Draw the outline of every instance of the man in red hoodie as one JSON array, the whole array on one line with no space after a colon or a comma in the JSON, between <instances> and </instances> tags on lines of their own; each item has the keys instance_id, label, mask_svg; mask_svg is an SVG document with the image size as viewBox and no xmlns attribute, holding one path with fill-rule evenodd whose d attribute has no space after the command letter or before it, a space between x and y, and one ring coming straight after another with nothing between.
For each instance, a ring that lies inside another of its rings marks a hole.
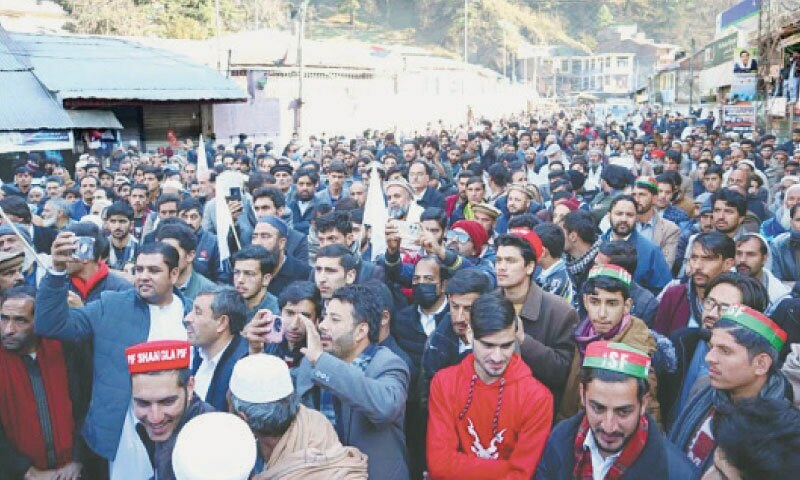
<instances>
[{"instance_id":1,"label":"man in red hoodie","mask_svg":"<svg viewBox=\"0 0 800 480\"><path fill-rule=\"evenodd\" d=\"M530 479L535 471L550 432L553 416L553 398L548 388L533 377L529 368L515 351L524 334L512 303L497 293L486 293L477 298L471 307L471 328L473 351L457 365L439 371L432 380L429 401L429 419L427 435L427 458L430 478L470 480L485 479Z\"/></svg>"}]
</instances>

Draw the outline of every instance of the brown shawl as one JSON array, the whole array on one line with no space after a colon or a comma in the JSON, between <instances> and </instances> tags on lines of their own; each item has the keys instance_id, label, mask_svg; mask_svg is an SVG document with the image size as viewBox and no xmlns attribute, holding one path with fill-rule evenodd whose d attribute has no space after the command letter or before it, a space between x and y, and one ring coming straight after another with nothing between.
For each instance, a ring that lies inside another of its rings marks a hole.
<instances>
[{"instance_id":1,"label":"brown shawl","mask_svg":"<svg viewBox=\"0 0 800 480\"><path fill-rule=\"evenodd\" d=\"M274 448L267 465L267 470L254 478L258 480L270 480L274 479L291 480L358 480L367 478L367 457L356 448L342 446L330 421L318 411L309 409L301 405L295 420Z\"/></svg>"}]
</instances>

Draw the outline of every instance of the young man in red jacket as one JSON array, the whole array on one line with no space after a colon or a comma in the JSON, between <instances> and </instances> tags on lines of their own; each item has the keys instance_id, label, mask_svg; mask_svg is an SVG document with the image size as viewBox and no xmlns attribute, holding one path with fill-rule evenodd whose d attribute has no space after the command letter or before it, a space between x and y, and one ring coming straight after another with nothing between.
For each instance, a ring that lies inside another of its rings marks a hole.
<instances>
[{"instance_id":1,"label":"young man in red jacket","mask_svg":"<svg viewBox=\"0 0 800 480\"><path fill-rule=\"evenodd\" d=\"M515 350L524 334L512 303L497 293L486 293L477 298L471 307L471 325L473 351L459 364L440 371L434 376L430 390L427 447L428 472L431 479L455 479L466 480L489 479L530 479L535 471L550 432L553 416L553 396L547 388L533 377L530 370Z\"/></svg>"}]
</instances>

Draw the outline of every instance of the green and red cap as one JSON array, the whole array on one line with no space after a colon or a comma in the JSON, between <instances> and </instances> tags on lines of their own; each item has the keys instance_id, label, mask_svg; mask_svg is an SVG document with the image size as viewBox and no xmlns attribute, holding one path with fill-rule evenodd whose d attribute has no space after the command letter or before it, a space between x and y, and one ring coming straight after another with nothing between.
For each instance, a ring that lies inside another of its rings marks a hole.
<instances>
[{"instance_id":1,"label":"green and red cap","mask_svg":"<svg viewBox=\"0 0 800 480\"><path fill-rule=\"evenodd\" d=\"M648 190L655 194L658 192L658 186L655 178L648 176L638 176L635 181L635 186L647 189Z\"/></svg>"},{"instance_id":2,"label":"green and red cap","mask_svg":"<svg viewBox=\"0 0 800 480\"><path fill-rule=\"evenodd\" d=\"M763 314L751 308L744 305L733 305L722 315L722 319L731 321L748 329L758 334L768 341L777 352L781 351L788 338L787 332L785 331L769 318Z\"/></svg>"},{"instance_id":3,"label":"green and red cap","mask_svg":"<svg viewBox=\"0 0 800 480\"><path fill-rule=\"evenodd\" d=\"M612 264L606 264L604 265L595 265L589 271L587 279L592 279L598 277L607 277L622 282L626 287L630 288L632 280L632 278L629 272L623 268Z\"/></svg>"},{"instance_id":4,"label":"green and red cap","mask_svg":"<svg viewBox=\"0 0 800 480\"><path fill-rule=\"evenodd\" d=\"M602 341L596 341L589 344L586 349L582 366L588 368L596 368L620 373L642 379L647 379L651 363L650 357L644 352L628 345L623 343L617 343Z\"/></svg>"}]
</instances>

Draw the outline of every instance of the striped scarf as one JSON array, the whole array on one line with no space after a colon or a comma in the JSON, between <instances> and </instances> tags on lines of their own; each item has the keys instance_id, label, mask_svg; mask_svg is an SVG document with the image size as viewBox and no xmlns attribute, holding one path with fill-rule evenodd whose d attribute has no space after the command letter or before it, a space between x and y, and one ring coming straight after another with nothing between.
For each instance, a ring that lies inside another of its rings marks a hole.
<instances>
[{"instance_id":1,"label":"striped scarf","mask_svg":"<svg viewBox=\"0 0 800 480\"><path fill-rule=\"evenodd\" d=\"M338 431L336 410L338 409L338 400L334 397L333 393L323 387L320 392L320 412L324 414L331 422ZM364 372L374 356L377 350L375 345L370 344L366 349L353 360L351 364Z\"/></svg>"},{"instance_id":2,"label":"striped scarf","mask_svg":"<svg viewBox=\"0 0 800 480\"><path fill-rule=\"evenodd\" d=\"M598 238L596 241L585 254L578 258L568 258L566 265L567 270L573 278L581 277L584 272L593 265L595 257L599 251L599 248L602 242L602 238Z\"/></svg>"}]
</instances>

